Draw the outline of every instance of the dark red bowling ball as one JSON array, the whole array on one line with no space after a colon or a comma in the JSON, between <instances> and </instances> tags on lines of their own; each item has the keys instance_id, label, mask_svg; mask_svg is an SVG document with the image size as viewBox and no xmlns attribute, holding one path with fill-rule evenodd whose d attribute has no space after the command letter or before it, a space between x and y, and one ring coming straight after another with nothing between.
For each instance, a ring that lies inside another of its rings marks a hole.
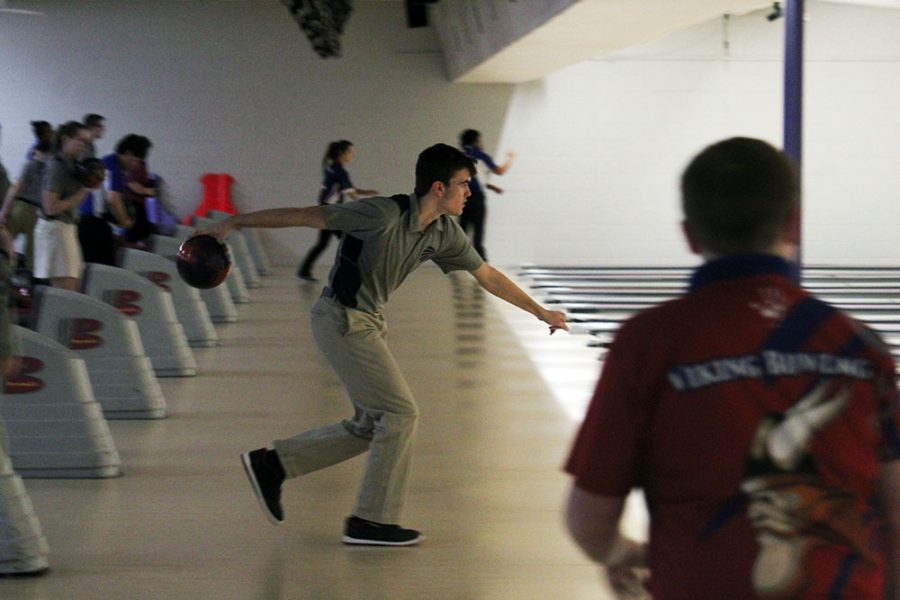
<instances>
[{"instance_id":1,"label":"dark red bowling ball","mask_svg":"<svg viewBox=\"0 0 900 600\"><path fill-rule=\"evenodd\" d=\"M176 263L179 274L186 283L196 288L206 289L218 286L225 280L232 268L232 262L227 246L211 235L201 235L191 238L182 243L176 256Z\"/></svg>"}]
</instances>

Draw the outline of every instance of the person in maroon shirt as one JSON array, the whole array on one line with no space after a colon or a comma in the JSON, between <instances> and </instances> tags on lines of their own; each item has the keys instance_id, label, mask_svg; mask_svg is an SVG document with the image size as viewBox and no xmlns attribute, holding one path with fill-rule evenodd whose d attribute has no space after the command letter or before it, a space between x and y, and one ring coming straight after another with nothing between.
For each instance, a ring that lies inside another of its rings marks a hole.
<instances>
[{"instance_id":1,"label":"person in maroon shirt","mask_svg":"<svg viewBox=\"0 0 900 600\"><path fill-rule=\"evenodd\" d=\"M565 513L570 534L589 556L606 567L614 588L621 591L645 585L655 599L829 598L854 600L900 598L900 416L893 358L875 333L800 287L788 235L798 207L798 177L788 157L763 141L736 137L707 147L687 167L681 182L685 234L691 248L706 260L692 276L687 294L638 314L622 326L612 346L586 416L564 469L575 477ZM650 519L649 543L641 544L617 533L624 499L632 488L644 488Z\"/></svg>"}]
</instances>

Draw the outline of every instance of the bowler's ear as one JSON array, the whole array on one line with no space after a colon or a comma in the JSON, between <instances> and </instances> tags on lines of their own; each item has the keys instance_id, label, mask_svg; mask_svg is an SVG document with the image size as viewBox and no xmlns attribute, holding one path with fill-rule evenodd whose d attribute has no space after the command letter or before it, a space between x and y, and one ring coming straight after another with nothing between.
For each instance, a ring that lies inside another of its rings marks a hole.
<instances>
[{"instance_id":1,"label":"bowler's ear","mask_svg":"<svg viewBox=\"0 0 900 600\"><path fill-rule=\"evenodd\" d=\"M690 223L682 219L681 226L683 234L692 253L700 255L703 255L703 250L700 246L694 233L692 232Z\"/></svg>"},{"instance_id":2,"label":"bowler's ear","mask_svg":"<svg viewBox=\"0 0 900 600\"><path fill-rule=\"evenodd\" d=\"M794 243L799 243L799 238L800 226L801 210L799 205L793 208L787 223L784 235L787 241Z\"/></svg>"},{"instance_id":3,"label":"bowler's ear","mask_svg":"<svg viewBox=\"0 0 900 600\"><path fill-rule=\"evenodd\" d=\"M435 180L430 187L430 191L436 195L440 196L444 193L446 189L446 185L440 180Z\"/></svg>"},{"instance_id":4,"label":"bowler's ear","mask_svg":"<svg viewBox=\"0 0 900 600\"><path fill-rule=\"evenodd\" d=\"M800 262L800 220L801 216L800 207L796 206L792 211L781 240L778 245L778 253L789 261Z\"/></svg>"}]
</instances>

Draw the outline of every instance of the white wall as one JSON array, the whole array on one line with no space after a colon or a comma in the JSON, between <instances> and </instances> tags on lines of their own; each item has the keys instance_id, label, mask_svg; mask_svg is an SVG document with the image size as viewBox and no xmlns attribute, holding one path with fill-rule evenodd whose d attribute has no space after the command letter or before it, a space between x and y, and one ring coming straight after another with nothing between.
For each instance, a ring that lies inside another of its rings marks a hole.
<instances>
[{"instance_id":1,"label":"white wall","mask_svg":"<svg viewBox=\"0 0 900 600\"><path fill-rule=\"evenodd\" d=\"M693 264L696 259L686 252L679 229L678 176L690 157L707 144L729 135L750 135L782 145L783 20L769 23L762 12L731 19L728 29L729 51L724 51L724 20L717 20L654 42L568 68L543 80L517 87L497 150L517 149L521 159L505 177L495 179L509 193L490 198L490 244L494 261L502 264L525 260L561 264ZM897 228L900 219L900 46L900 11L807 2L804 191L804 260L808 263L853 264L900 264Z\"/></svg>"},{"instance_id":2,"label":"white wall","mask_svg":"<svg viewBox=\"0 0 900 600\"><path fill-rule=\"evenodd\" d=\"M445 81L439 49L430 29L407 29L402 2L357 2L343 39L344 58L323 60L314 54L306 38L283 5L276 0L220 1L143 0L18 1L15 5L45 11L43 18L0 13L0 120L3 130L0 158L11 173L17 173L31 140L28 121L41 118L55 124L93 112L107 116L109 131L98 147L104 152L112 151L118 138L131 131L147 135L155 142L150 157L150 167L168 180L187 215L203 197L199 177L206 172L230 172L237 180L232 196L239 210L314 203L321 180L321 158L328 141L345 138L356 143L356 160L349 168L355 184L387 193L406 193L412 191L416 156L423 148L440 141L455 144L459 130L484 117L484 130L496 140L513 87L506 85L457 86ZM264 231L264 240L276 262L294 262L316 238L314 232L303 230Z\"/></svg>"},{"instance_id":3,"label":"white wall","mask_svg":"<svg viewBox=\"0 0 900 600\"><path fill-rule=\"evenodd\" d=\"M234 202L242 210L313 202L319 184L321 152L330 139L347 138L357 143L357 157L350 170L356 183L391 194L411 190L416 153L437 140L453 143L463 127L479 128L499 159L508 147L519 151L519 160L507 175L494 181L508 192L489 199L488 248L495 263L689 264L695 260L683 249L678 228L677 177L690 156L706 144L728 135L754 135L781 144L783 21L769 24L761 13L731 19L729 54L723 53L721 20L699 26L662 40L568 68L541 81L517 86L447 83L432 30L407 30L401 2L358 2L344 37L344 58L324 60L317 57L285 8L277 1L80 0L76 2L18 0L17 5L46 11L44 18L0 14L0 158L11 172L17 171L30 140L27 121L41 118L57 123L94 111L109 117L109 132L99 149L109 152L119 136L134 130L155 140L150 166L169 180L185 213L200 201L202 173L228 171L235 176ZM900 174L897 170L900 133L900 12L808 2L804 253L807 263L893 264L900 261L894 230L900 219ZM277 262L293 262L313 240L312 231L264 231L264 239Z\"/></svg>"}]
</instances>

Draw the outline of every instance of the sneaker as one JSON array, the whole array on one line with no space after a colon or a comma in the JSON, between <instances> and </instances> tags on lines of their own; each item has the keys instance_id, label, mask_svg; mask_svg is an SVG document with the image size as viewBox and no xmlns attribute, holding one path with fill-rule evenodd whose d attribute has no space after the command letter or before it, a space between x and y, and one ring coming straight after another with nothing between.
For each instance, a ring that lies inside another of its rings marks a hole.
<instances>
[{"instance_id":1,"label":"sneaker","mask_svg":"<svg viewBox=\"0 0 900 600\"><path fill-rule=\"evenodd\" d=\"M343 543L354 545L399 546L409 546L418 544L425 537L417 530L403 528L398 525L383 524L351 516L346 521L345 533L342 539Z\"/></svg>"},{"instance_id":2,"label":"sneaker","mask_svg":"<svg viewBox=\"0 0 900 600\"><path fill-rule=\"evenodd\" d=\"M281 503L281 488L284 478L266 459L267 448L261 448L241 455L243 466L262 510L272 524L278 525L285 519Z\"/></svg>"},{"instance_id":3,"label":"sneaker","mask_svg":"<svg viewBox=\"0 0 900 600\"><path fill-rule=\"evenodd\" d=\"M314 277L310 274L298 270L296 275L299 280L310 283L314 283L318 282L318 279Z\"/></svg>"},{"instance_id":4,"label":"sneaker","mask_svg":"<svg viewBox=\"0 0 900 600\"><path fill-rule=\"evenodd\" d=\"M49 572L49 566L44 566L30 570L14 571L0 571L0 579L24 579L41 577Z\"/></svg>"}]
</instances>

